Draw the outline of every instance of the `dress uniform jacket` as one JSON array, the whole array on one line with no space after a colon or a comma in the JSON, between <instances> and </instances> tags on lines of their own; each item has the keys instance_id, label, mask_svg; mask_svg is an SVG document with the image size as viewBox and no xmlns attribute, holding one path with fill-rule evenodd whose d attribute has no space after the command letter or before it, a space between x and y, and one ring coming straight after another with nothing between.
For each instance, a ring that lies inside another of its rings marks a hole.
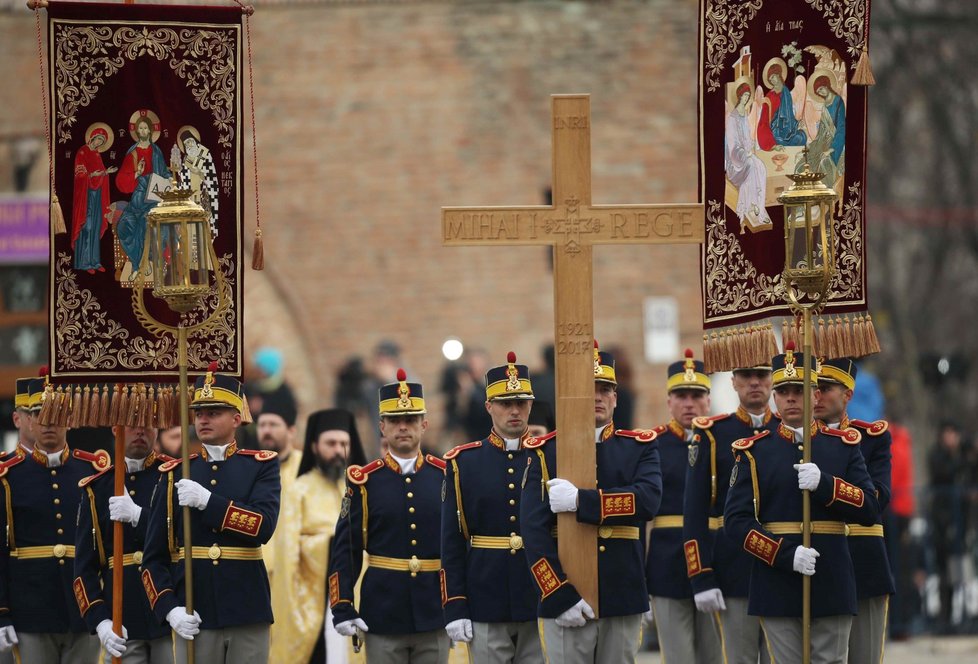
<instances>
[{"instance_id":1,"label":"dress uniform jacket","mask_svg":"<svg viewBox=\"0 0 978 664\"><path fill-rule=\"evenodd\" d=\"M895 593L895 585L888 559L883 533L882 516L879 516L874 527L867 529L851 527L848 542L855 572L858 599L862 599ZM875 489L881 514L889 504L891 493L891 435L886 421L868 422L852 419L848 424L862 432L860 448Z\"/></svg>"},{"instance_id":2,"label":"dress uniform jacket","mask_svg":"<svg viewBox=\"0 0 978 664\"><path fill-rule=\"evenodd\" d=\"M114 473L111 466L104 471L81 481L82 496L79 506L76 539L75 576L73 588L78 607L90 630L94 633L98 624L103 620L112 618L113 568L116 562L113 558L113 542L114 522L109 518L108 501L114 494ZM125 487L136 504L143 508L137 525L123 524L124 563L123 572L123 624L127 630L129 640L153 640L170 634L169 626L162 626L152 613L140 577L151 499L160 478L159 466L171 459L151 454L145 458L142 471L134 473L126 472Z\"/></svg>"},{"instance_id":3,"label":"dress uniform jacket","mask_svg":"<svg viewBox=\"0 0 978 664\"><path fill-rule=\"evenodd\" d=\"M639 614L648 610L648 596L641 581L644 577L644 550L640 535L641 530L657 511L662 495L662 482L658 448L655 432L617 430L610 424L603 429L596 451L597 467L597 489L579 489L577 521L598 526L598 565L599 613L602 618ZM530 451L524 478L521 509L522 536L527 557L540 598L539 617L555 618L578 602L581 597L565 575L558 557L556 534L557 515L551 512L546 482L556 475L558 444L554 432L526 443Z\"/></svg>"},{"instance_id":4,"label":"dress uniform jacket","mask_svg":"<svg viewBox=\"0 0 978 664\"><path fill-rule=\"evenodd\" d=\"M4 508L0 513L0 532L5 534L0 544L0 626L13 625L16 631L30 633L88 633L89 629L79 612L72 590L73 572L72 558L75 552L76 517L80 495L78 484L82 479L109 466L110 456L103 451L92 454L78 450L69 451L66 445L60 467L48 468L46 455L36 449L33 454L17 454L0 466L0 484L3 490Z\"/></svg>"},{"instance_id":5,"label":"dress uniform jacket","mask_svg":"<svg viewBox=\"0 0 978 664\"><path fill-rule=\"evenodd\" d=\"M751 573L748 609L751 615L779 617L801 617L802 575L793 570L794 550L801 544L802 496L794 464L801 463L801 444L795 442L793 432L782 424L773 432L769 431L735 442L732 447L739 456L733 472L725 510L724 531L754 557ZM880 510L874 489L858 446L861 436L858 430L818 430L813 422L812 460L821 470L819 486L811 492L812 546L820 554L811 586L812 618L857 613L855 578L845 534L845 521L868 526L876 522Z\"/></svg>"},{"instance_id":6,"label":"dress uniform jacket","mask_svg":"<svg viewBox=\"0 0 978 664\"><path fill-rule=\"evenodd\" d=\"M209 461L205 453L191 456L191 478L212 492L205 510L191 508L194 586L194 609L200 614L202 630L272 622L268 576L261 558L261 546L269 540L277 523L280 501L279 465L274 451L239 449L232 443L227 447L225 461ZM141 578L144 590L159 621L163 622L171 608L185 605L183 527L182 513L175 484L181 477L180 459L159 466L161 477L152 502Z\"/></svg>"},{"instance_id":7,"label":"dress uniform jacket","mask_svg":"<svg viewBox=\"0 0 978 664\"><path fill-rule=\"evenodd\" d=\"M731 473L735 463L734 453L730 445L737 440L758 434L763 430L778 428L779 420L768 410L760 427L754 427L749 413L741 407L734 413L693 419L694 437L689 447L683 510L683 533L686 568L694 594L718 587L725 597L747 597L749 577L745 572L751 565L751 558L738 543L726 536L722 522Z\"/></svg>"},{"instance_id":8,"label":"dress uniform jacket","mask_svg":"<svg viewBox=\"0 0 978 664\"><path fill-rule=\"evenodd\" d=\"M662 487L662 500L654 519L649 537L649 545L646 566L647 593L653 596L675 599L687 599L693 596L686 568L683 541L683 515L684 491L689 455L689 446L685 439L685 430L675 419L655 429L661 461Z\"/></svg>"},{"instance_id":9,"label":"dress uniform jacket","mask_svg":"<svg viewBox=\"0 0 978 664\"><path fill-rule=\"evenodd\" d=\"M334 624L361 617L368 626L371 634L402 635L439 630L445 626L439 591L441 495L445 464L441 459L430 455L418 455L414 474L402 475L399 464L389 454L362 467L354 465L347 470L348 484L333 542L329 571L329 595ZM368 552L368 567L361 584L359 615L354 605L354 586L361 573L364 552Z\"/></svg>"},{"instance_id":10,"label":"dress uniform jacket","mask_svg":"<svg viewBox=\"0 0 978 664\"><path fill-rule=\"evenodd\" d=\"M534 582L523 554L520 532L520 482L527 465L525 443L531 437L524 434L519 450L507 451L503 439L493 431L487 438L455 447L444 455L447 465L441 522L442 598L446 622L467 618L477 622L520 622L536 620L538 599ZM508 541L510 546L497 544L498 548L487 548L475 544L488 541L476 538L497 538L494 542Z\"/></svg>"}]
</instances>

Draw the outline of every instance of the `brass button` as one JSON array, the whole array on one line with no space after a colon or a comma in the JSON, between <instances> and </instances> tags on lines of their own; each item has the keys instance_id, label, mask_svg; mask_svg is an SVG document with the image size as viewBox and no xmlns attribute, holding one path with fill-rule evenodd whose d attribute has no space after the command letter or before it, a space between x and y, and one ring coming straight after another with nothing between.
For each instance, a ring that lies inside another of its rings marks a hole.
<instances>
[{"instance_id":1,"label":"brass button","mask_svg":"<svg viewBox=\"0 0 978 664\"><path fill-rule=\"evenodd\" d=\"M798 445L798 449L800 450L804 450L803 445Z\"/></svg>"},{"instance_id":2,"label":"brass button","mask_svg":"<svg viewBox=\"0 0 978 664\"><path fill-rule=\"evenodd\" d=\"M407 498L413 498L414 496L413 492L407 492Z\"/></svg>"},{"instance_id":3,"label":"brass button","mask_svg":"<svg viewBox=\"0 0 978 664\"><path fill-rule=\"evenodd\" d=\"M509 503L511 506L516 504L516 503L515 499L509 499Z\"/></svg>"},{"instance_id":4,"label":"brass button","mask_svg":"<svg viewBox=\"0 0 978 664\"><path fill-rule=\"evenodd\" d=\"M515 472L513 468L508 468L507 472L510 474L514 474L514 472Z\"/></svg>"},{"instance_id":5,"label":"brass button","mask_svg":"<svg viewBox=\"0 0 978 664\"><path fill-rule=\"evenodd\" d=\"M59 485L56 483L55 482L52 486L53 489L55 490L59 489Z\"/></svg>"},{"instance_id":6,"label":"brass button","mask_svg":"<svg viewBox=\"0 0 978 664\"><path fill-rule=\"evenodd\" d=\"M417 544L417 541L413 539L411 541L411 545L414 546L418 545Z\"/></svg>"},{"instance_id":7,"label":"brass button","mask_svg":"<svg viewBox=\"0 0 978 664\"><path fill-rule=\"evenodd\" d=\"M63 543L59 543L54 545L53 550L53 555L57 558L63 558L67 551L66 547Z\"/></svg>"},{"instance_id":8,"label":"brass button","mask_svg":"<svg viewBox=\"0 0 978 664\"><path fill-rule=\"evenodd\" d=\"M59 520L63 517L62 516L61 513L56 513L55 518Z\"/></svg>"},{"instance_id":9,"label":"brass button","mask_svg":"<svg viewBox=\"0 0 978 664\"><path fill-rule=\"evenodd\" d=\"M134 496L136 493L136 491L134 490L130 490L129 493L130 496Z\"/></svg>"},{"instance_id":10,"label":"brass button","mask_svg":"<svg viewBox=\"0 0 978 664\"><path fill-rule=\"evenodd\" d=\"M412 576L417 575L415 574L421 570L421 561L415 556L413 554L408 563L409 569L412 573Z\"/></svg>"},{"instance_id":11,"label":"brass button","mask_svg":"<svg viewBox=\"0 0 978 664\"><path fill-rule=\"evenodd\" d=\"M511 484L508 484L508 489L512 490L513 488L514 490L515 486L513 483L509 483Z\"/></svg>"},{"instance_id":12,"label":"brass button","mask_svg":"<svg viewBox=\"0 0 978 664\"><path fill-rule=\"evenodd\" d=\"M221 549L218 545L214 544L208 549L208 557L213 560L216 560L220 558L222 553Z\"/></svg>"},{"instance_id":13,"label":"brass button","mask_svg":"<svg viewBox=\"0 0 978 664\"><path fill-rule=\"evenodd\" d=\"M50 473L52 476L56 476L57 475L57 471L54 469L53 468L50 472Z\"/></svg>"},{"instance_id":14,"label":"brass button","mask_svg":"<svg viewBox=\"0 0 978 664\"><path fill-rule=\"evenodd\" d=\"M411 575L412 578L417 577L417 572L413 572L413 570L410 575Z\"/></svg>"},{"instance_id":15,"label":"brass button","mask_svg":"<svg viewBox=\"0 0 978 664\"><path fill-rule=\"evenodd\" d=\"M65 565L65 560L63 559L61 559L57 562L59 562L59 565Z\"/></svg>"},{"instance_id":16,"label":"brass button","mask_svg":"<svg viewBox=\"0 0 978 664\"><path fill-rule=\"evenodd\" d=\"M415 530L417 526L416 525L415 523L411 523L410 525L410 529L413 530Z\"/></svg>"},{"instance_id":17,"label":"brass button","mask_svg":"<svg viewBox=\"0 0 978 664\"><path fill-rule=\"evenodd\" d=\"M212 486L217 484L217 480L215 479L210 480L210 482Z\"/></svg>"},{"instance_id":18,"label":"brass button","mask_svg":"<svg viewBox=\"0 0 978 664\"><path fill-rule=\"evenodd\" d=\"M605 552L606 551L606 547L604 545L600 545L599 547L599 551L601 552Z\"/></svg>"},{"instance_id":19,"label":"brass button","mask_svg":"<svg viewBox=\"0 0 978 664\"><path fill-rule=\"evenodd\" d=\"M214 560L213 559L212 564L216 566L219 565L219 561L218 560Z\"/></svg>"},{"instance_id":20,"label":"brass button","mask_svg":"<svg viewBox=\"0 0 978 664\"><path fill-rule=\"evenodd\" d=\"M512 459L514 458L512 453L508 453L507 456L507 458L511 460Z\"/></svg>"},{"instance_id":21,"label":"brass button","mask_svg":"<svg viewBox=\"0 0 978 664\"><path fill-rule=\"evenodd\" d=\"M59 505L60 503L60 499L55 497L53 501L55 505Z\"/></svg>"},{"instance_id":22,"label":"brass button","mask_svg":"<svg viewBox=\"0 0 978 664\"><path fill-rule=\"evenodd\" d=\"M515 522L516 520L516 516L512 515L514 516L510 516L509 519L511 522Z\"/></svg>"},{"instance_id":23,"label":"brass button","mask_svg":"<svg viewBox=\"0 0 978 664\"><path fill-rule=\"evenodd\" d=\"M136 477L135 475L130 475L129 479L132 481L135 481Z\"/></svg>"},{"instance_id":24,"label":"brass button","mask_svg":"<svg viewBox=\"0 0 978 664\"><path fill-rule=\"evenodd\" d=\"M141 564L143 560L143 552L141 551L136 551L133 555L133 560L136 565L141 565Z\"/></svg>"},{"instance_id":25,"label":"brass button","mask_svg":"<svg viewBox=\"0 0 978 664\"><path fill-rule=\"evenodd\" d=\"M844 532L846 536L849 536L850 534L850 528L849 524L845 524L844 528Z\"/></svg>"},{"instance_id":26,"label":"brass button","mask_svg":"<svg viewBox=\"0 0 978 664\"><path fill-rule=\"evenodd\" d=\"M409 484L413 481L412 480L410 477L406 477L405 480L406 483Z\"/></svg>"},{"instance_id":27,"label":"brass button","mask_svg":"<svg viewBox=\"0 0 978 664\"><path fill-rule=\"evenodd\" d=\"M523 548L523 541L521 536L515 534L511 534L509 542L511 549L517 550Z\"/></svg>"},{"instance_id":28,"label":"brass button","mask_svg":"<svg viewBox=\"0 0 978 664\"><path fill-rule=\"evenodd\" d=\"M511 555L515 555L517 551L515 549L511 549L510 552Z\"/></svg>"},{"instance_id":29,"label":"brass button","mask_svg":"<svg viewBox=\"0 0 978 664\"><path fill-rule=\"evenodd\" d=\"M57 532L58 535L62 535L64 532L62 528L58 528L56 532Z\"/></svg>"},{"instance_id":30,"label":"brass button","mask_svg":"<svg viewBox=\"0 0 978 664\"><path fill-rule=\"evenodd\" d=\"M612 526L600 526L598 529L598 536L603 539L606 539L610 537L613 531Z\"/></svg>"},{"instance_id":31,"label":"brass button","mask_svg":"<svg viewBox=\"0 0 978 664\"><path fill-rule=\"evenodd\" d=\"M211 470L216 471L218 470L218 466L216 464L212 464Z\"/></svg>"},{"instance_id":32,"label":"brass button","mask_svg":"<svg viewBox=\"0 0 978 664\"><path fill-rule=\"evenodd\" d=\"M413 513L415 512L415 508L413 507L409 507L409 513Z\"/></svg>"}]
</instances>

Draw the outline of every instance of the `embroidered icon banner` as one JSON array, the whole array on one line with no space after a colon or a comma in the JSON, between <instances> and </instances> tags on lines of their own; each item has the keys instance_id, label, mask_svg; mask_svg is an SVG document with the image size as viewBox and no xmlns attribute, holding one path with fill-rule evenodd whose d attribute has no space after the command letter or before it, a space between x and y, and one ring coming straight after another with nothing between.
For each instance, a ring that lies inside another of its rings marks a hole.
<instances>
[{"instance_id":1,"label":"embroidered icon banner","mask_svg":"<svg viewBox=\"0 0 978 664\"><path fill-rule=\"evenodd\" d=\"M242 284L242 149L240 125L242 65L240 8L105 4L86 2L51 2L48 7L48 51L54 191L58 194L67 232L52 234L50 256L50 348L52 377L69 380L140 381L178 376L176 339L171 333L156 337L141 324L132 304L133 276L141 269L144 275L143 299L151 316L171 326L181 321L153 292L152 249L146 242L147 217L174 176L207 212L217 261L231 292L232 302L214 332L189 338L189 371L204 371L211 360L218 360L221 372L241 375L243 297ZM198 308L182 315L185 326L201 320L218 305L216 290Z\"/></svg>"},{"instance_id":2,"label":"embroidered icon banner","mask_svg":"<svg viewBox=\"0 0 978 664\"><path fill-rule=\"evenodd\" d=\"M836 191L836 276L832 281L825 313L864 311L867 307L864 221L867 88L851 84L851 77L868 38L869 0L701 0L700 37L701 188L706 211L706 236L702 256L703 319L705 329L747 324L765 317L789 314L781 284L785 248L783 210L776 198L792 184L787 175L802 170L806 151L811 170L823 173L823 183Z\"/></svg>"}]
</instances>

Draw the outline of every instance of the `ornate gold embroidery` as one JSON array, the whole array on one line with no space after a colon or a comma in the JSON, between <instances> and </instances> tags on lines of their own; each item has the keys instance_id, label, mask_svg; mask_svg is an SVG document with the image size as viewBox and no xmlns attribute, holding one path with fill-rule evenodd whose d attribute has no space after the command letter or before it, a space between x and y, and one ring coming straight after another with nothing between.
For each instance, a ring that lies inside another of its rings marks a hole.
<instances>
[{"instance_id":1,"label":"ornate gold embroidery","mask_svg":"<svg viewBox=\"0 0 978 664\"><path fill-rule=\"evenodd\" d=\"M864 40L864 32L866 24L866 0L806 0L812 8L823 13L823 17L828 19L827 24L837 38L844 38L847 43L847 50L850 56L850 68L855 70Z\"/></svg>"},{"instance_id":2,"label":"ornate gold embroidery","mask_svg":"<svg viewBox=\"0 0 978 664\"><path fill-rule=\"evenodd\" d=\"M707 5L704 14L704 33L706 44L706 55L704 66L708 91L713 92L719 88L721 74L725 67L724 59L727 54L736 52L739 48L748 24L763 5L763 0L715 0Z\"/></svg>"}]
</instances>

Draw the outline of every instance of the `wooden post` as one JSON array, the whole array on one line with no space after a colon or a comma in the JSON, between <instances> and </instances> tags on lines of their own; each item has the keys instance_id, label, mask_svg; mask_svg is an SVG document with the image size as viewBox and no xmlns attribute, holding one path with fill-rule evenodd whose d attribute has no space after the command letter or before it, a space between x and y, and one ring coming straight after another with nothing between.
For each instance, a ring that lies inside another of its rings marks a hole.
<instances>
[{"instance_id":1,"label":"wooden post","mask_svg":"<svg viewBox=\"0 0 978 664\"><path fill-rule=\"evenodd\" d=\"M811 426L813 419L812 389L810 385L810 377L814 371L813 352L813 339L812 312L810 307L804 307L803 312L803 368L804 376L803 409L804 432L803 437L803 463L811 463ZM811 577L803 574L802 658L802 664L810 664L811 658ZM811 548L811 492L804 489L802 506L803 514L803 547Z\"/></svg>"},{"instance_id":2,"label":"wooden post","mask_svg":"<svg viewBox=\"0 0 978 664\"><path fill-rule=\"evenodd\" d=\"M703 243L705 232L703 205L697 204L593 206L591 200L590 127L590 95L552 95L552 136L553 206L447 207L442 210L442 235L445 246L498 245L552 245L554 258L556 382L556 408L559 448L556 474L581 488L596 488L596 452L594 442L594 417L592 244L658 244ZM597 562L597 527L577 522L573 513L558 516L558 551L563 569L582 597L598 613Z\"/></svg>"},{"instance_id":3,"label":"wooden post","mask_svg":"<svg viewBox=\"0 0 978 664\"><path fill-rule=\"evenodd\" d=\"M114 565L112 573L113 588L112 601L112 628L114 633L121 636L123 632L123 621L124 553L124 524L120 521L114 521L113 526L113 559ZM115 466L114 473L114 496L121 496L125 494L125 475L126 471L125 456L125 427L116 425L114 457ZM121 664L121 657L112 657L112 664Z\"/></svg>"},{"instance_id":4,"label":"wooden post","mask_svg":"<svg viewBox=\"0 0 978 664\"><path fill-rule=\"evenodd\" d=\"M182 439L182 479L190 479L189 429L188 370L188 353L187 330L181 323L177 329L179 377L179 391L180 419ZM184 576L186 611L188 615L194 615L193 582L192 531L191 511L189 506L183 506L182 510L183 524L183 541L185 572ZM186 640L187 654L187 664L194 664L194 640Z\"/></svg>"}]
</instances>

